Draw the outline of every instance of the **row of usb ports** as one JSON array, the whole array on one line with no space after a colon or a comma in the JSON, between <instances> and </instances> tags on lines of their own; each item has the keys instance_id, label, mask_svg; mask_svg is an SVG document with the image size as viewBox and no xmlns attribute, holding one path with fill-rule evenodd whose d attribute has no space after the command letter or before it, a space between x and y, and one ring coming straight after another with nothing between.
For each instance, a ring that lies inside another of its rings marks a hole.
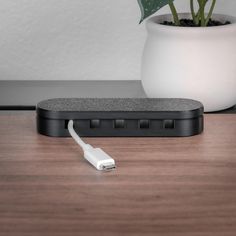
<instances>
[{"instance_id":1,"label":"row of usb ports","mask_svg":"<svg viewBox=\"0 0 236 236\"><path fill-rule=\"evenodd\" d=\"M113 123L113 128L116 129L124 129L127 127L128 123L137 124L139 129L147 129L151 128L151 123L157 121L157 120L148 120L144 119L140 120L132 120L117 119L109 121ZM167 129L174 129L175 127L175 121L173 120L161 120L163 121L158 120L159 123L161 122L161 124L162 128ZM96 129L101 128L103 120L95 119L91 120L90 121L90 128L92 129ZM108 121L107 119L106 122Z\"/></svg>"}]
</instances>

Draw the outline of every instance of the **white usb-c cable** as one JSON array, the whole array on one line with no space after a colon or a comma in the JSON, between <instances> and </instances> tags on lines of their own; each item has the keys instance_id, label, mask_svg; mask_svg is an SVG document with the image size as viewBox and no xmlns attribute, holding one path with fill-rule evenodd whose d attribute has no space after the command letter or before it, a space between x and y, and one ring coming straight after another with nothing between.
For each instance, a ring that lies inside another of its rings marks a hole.
<instances>
[{"instance_id":1,"label":"white usb-c cable","mask_svg":"<svg viewBox=\"0 0 236 236\"><path fill-rule=\"evenodd\" d=\"M114 159L112 158L100 148L94 148L90 145L85 143L74 130L74 124L73 120L70 120L68 124L68 130L73 139L78 143L83 150L84 152L84 158L90 163L98 170L109 171L115 169L116 167Z\"/></svg>"}]
</instances>

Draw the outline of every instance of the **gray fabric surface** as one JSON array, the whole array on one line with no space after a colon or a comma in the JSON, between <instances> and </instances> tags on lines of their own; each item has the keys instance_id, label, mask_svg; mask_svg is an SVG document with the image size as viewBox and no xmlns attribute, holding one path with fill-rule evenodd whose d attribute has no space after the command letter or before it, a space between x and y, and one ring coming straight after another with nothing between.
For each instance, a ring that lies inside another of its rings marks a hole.
<instances>
[{"instance_id":1,"label":"gray fabric surface","mask_svg":"<svg viewBox=\"0 0 236 236\"><path fill-rule=\"evenodd\" d=\"M52 99L45 101L39 103L37 107L45 110L55 111L82 111L80 112L87 111L122 111L129 112L136 111L189 111L196 110L202 107L201 103L193 100L179 99L156 99L138 98L140 99L128 98L118 99L110 98L98 99L94 98L82 99L75 98L71 99Z\"/></svg>"}]
</instances>

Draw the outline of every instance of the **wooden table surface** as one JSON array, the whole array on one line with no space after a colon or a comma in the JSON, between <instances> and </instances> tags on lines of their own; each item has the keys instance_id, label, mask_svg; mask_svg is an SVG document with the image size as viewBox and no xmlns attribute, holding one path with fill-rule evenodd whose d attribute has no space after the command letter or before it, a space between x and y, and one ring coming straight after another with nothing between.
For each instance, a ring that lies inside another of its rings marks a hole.
<instances>
[{"instance_id":1,"label":"wooden table surface","mask_svg":"<svg viewBox=\"0 0 236 236\"><path fill-rule=\"evenodd\" d=\"M117 161L117 170L113 172L103 173L96 171L83 159L81 149L69 138L52 138L41 136L36 133L34 112L25 114L0 114L0 236L50 236L99 235L103 236L122 235L140 236L138 235L187 236L213 235L218 236L236 236L236 115L205 115L205 131L203 135L187 138L85 138L92 145L103 148L107 152Z\"/></svg>"}]
</instances>

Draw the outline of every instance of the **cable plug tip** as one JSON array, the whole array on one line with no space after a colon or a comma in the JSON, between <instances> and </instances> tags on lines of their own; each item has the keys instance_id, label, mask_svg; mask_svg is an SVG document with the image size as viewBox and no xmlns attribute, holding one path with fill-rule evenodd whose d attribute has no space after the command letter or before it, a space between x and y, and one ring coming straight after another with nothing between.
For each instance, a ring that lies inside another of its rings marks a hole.
<instances>
[{"instance_id":1,"label":"cable plug tip","mask_svg":"<svg viewBox=\"0 0 236 236\"><path fill-rule=\"evenodd\" d=\"M101 167L103 171L111 171L116 169L116 165L113 163L106 163L108 164L103 164Z\"/></svg>"}]
</instances>

